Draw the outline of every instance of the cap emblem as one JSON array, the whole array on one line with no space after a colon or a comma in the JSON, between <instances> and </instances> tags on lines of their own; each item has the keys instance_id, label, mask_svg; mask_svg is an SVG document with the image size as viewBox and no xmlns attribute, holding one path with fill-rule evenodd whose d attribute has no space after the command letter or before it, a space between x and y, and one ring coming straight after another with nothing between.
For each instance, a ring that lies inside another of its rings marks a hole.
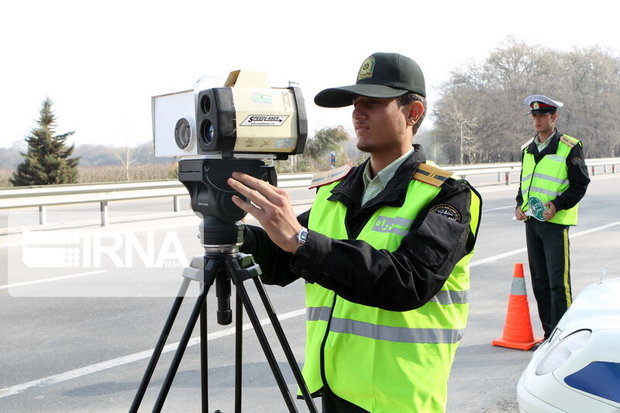
<instances>
[{"instance_id":1,"label":"cap emblem","mask_svg":"<svg viewBox=\"0 0 620 413\"><path fill-rule=\"evenodd\" d=\"M531 107L533 108L531 109L539 109L540 107L540 106L539 102L533 102Z\"/></svg>"},{"instance_id":2,"label":"cap emblem","mask_svg":"<svg viewBox=\"0 0 620 413\"><path fill-rule=\"evenodd\" d=\"M363 80L364 79L371 78L373 75L374 70L375 66L375 59L372 55L363 62L358 73L357 81Z\"/></svg>"}]
</instances>

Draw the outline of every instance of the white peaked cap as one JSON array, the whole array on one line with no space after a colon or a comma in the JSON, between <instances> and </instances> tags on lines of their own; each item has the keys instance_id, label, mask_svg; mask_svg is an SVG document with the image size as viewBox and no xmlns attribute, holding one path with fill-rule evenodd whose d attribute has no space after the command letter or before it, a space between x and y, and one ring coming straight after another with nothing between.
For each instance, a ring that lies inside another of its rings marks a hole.
<instances>
[{"instance_id":1,"label":"white peaked cap","mask_svg":"<svg viewBox=\"0 0 620 413\"><path fill-rule=\"evenodd\" d=\"M551 99L549 97L542 95L532 95L525 98L524 103L526 106L530 107L533 102L540 102L548 105L553 106L558 108L563 106L562 102Z\"/></svg>"}]
</instances>

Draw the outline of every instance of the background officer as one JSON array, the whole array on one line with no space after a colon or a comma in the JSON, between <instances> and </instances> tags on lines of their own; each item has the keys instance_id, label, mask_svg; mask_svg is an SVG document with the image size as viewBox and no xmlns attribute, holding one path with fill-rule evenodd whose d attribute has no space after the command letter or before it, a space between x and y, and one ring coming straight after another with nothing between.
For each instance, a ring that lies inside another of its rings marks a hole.
<instances>
[{"instance_id":1,"label":"background officer","mask_svg":"<svg viewBox=\"0 0 620 413\"><path fill-rule=\"evenodd\" d=\"M536 135L523 146L520 186L516 199L517 203L515 215L518 220L525 221L528 258L534 294L537 302L539 315L544 332L544 338L547 339L560 319L572 302L569 250L569 226L577 224L578 203L585 194L590 181L584 159L582 141L557 131L558 108L564 104L542 95L527 96L524 103L529 107ZM531 198L537 198L541 200L545 208L542 221L529 216L529 204Z\"/></svg>"}]
</instances>

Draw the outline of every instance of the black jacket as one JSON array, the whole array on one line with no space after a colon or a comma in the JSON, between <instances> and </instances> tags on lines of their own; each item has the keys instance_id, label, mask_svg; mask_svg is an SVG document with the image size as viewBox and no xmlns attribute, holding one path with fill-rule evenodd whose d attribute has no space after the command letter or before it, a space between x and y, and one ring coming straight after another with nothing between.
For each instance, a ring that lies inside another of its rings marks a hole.
<instances>
[{"instance_id":1,"label":"black jacket","mask_svg":"<svg viewBox=\"0 0 620 413\"><path fill-rule=\"evenodd\" d=\"M557 210L569 209L573 207L582 199L586 192L590 179L585 161L583 148L580 142L570 150L566 162L569 183L569 187L565 191L552 201ZM560 142L561 133L556 130L549 143L543 150L539 152L534 138L526 148L527 153L533 154L536 164L546 155L552 155L556 153ZM516 198L518 208L523 204L523 199L520 185ZM522 156L521 163L523 160L523 151Z\"/></svg>"},{"instance_id":2,"label":"black jacket","mask_svg":"<svg viewBox=\"0 0 620 413\"><path fill-rule=\"evenodd\" d=\"M347 207L346 226L350 239L340 240L330 238L311 230L305 245L294 254L285 252L271 242L267 235L260 227L246 226L245 242L240 251L252 254L263 270L262 281L268 284L286 285L301 277L306 280L332 290L345 299L358 303L394 311L405 311L422 306L438 292L459 260L473 249L476 237L470 230L470 212L471 188L465 180L449 178L433 201L423 209L396 251L377 250L364 241L355 239L377 208L386 205L398 207L403 205L409 181L425 158L420 148L416 146L416 150L399 168L381 193L361 207L360 202L363 191L362 176L366 163L354 168L332 191L330 199L339 201ZM439 213L428 213L433 206L446 204L454 208L461 214L458 220L452 220ZM300 224L307 227L309 215L309 210L298 217Z\"/></svg>"}]
</instances>

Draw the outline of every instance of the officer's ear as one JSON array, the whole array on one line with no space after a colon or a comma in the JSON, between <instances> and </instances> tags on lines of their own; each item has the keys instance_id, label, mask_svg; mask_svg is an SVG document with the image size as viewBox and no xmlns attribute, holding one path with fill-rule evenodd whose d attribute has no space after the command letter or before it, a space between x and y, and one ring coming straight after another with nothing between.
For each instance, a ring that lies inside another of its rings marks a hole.
<instances>
[{"instance_id":1,"label":"officer's ear","mask_svg":"<svg viewBox=\"0 0 620 413\"><path fill-rule=\"evenodd\" d=\"M408 125L413 125L421 118L424 113L424 106L422 102L418 101L413 101L407 105L408 110L407 111L407 121Z\"/></svg>"}]
</instances>

